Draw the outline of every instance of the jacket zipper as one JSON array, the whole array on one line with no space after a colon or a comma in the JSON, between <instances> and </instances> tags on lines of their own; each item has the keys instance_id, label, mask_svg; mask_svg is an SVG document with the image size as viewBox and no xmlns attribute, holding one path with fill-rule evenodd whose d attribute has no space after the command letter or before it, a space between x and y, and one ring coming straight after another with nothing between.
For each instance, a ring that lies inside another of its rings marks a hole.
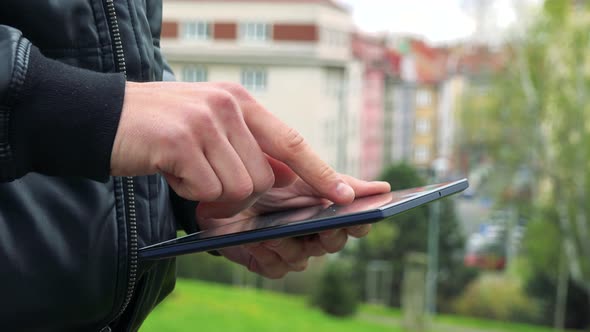
<instances>
[{"instance_id":1,"label":"jacket zipper","mask_svg":"<svg viewBox=\"0 0 590 332\"><path fill-rule=\"evenodd\" d=\"M119 311L112 321L118 319L123 313L131 301L137 281L138 263L138 238L136 212L135 200L134 183L133 177L125 177L121 179L123 182L125 210L127 214L129 242L129 271L126 295ZM116 61L116 70L124 74L125 78L127 78L126 64L121 35L119 28L117 15L115 7L114 0L105 0L109 26L111 30L111 34L113 42Z\"/></svg>"}]
</instances>

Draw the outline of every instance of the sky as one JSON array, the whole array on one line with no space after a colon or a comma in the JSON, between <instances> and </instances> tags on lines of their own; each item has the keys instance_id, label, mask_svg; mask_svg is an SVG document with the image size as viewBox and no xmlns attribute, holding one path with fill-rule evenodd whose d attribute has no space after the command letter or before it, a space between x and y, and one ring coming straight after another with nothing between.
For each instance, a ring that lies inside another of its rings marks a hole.
<instances>
[{"instance_id":1,"label":"sky","mask_svg":"<svg viewBox=\"0 0 590 332\"><path fill-rule=\"evenodd\" d=\"M397 33L409 34L421 37L433 43L444 43L473 38L496 41L503 32L518 21L513 6L513 0L338 0L352 9L354 20L361 30L368 32L377 32L386 31ZM485 2L484 15L476 15L475 4ZM539 0L520 0L527 2L539 3Z\"/></svg>"}]
</instances>

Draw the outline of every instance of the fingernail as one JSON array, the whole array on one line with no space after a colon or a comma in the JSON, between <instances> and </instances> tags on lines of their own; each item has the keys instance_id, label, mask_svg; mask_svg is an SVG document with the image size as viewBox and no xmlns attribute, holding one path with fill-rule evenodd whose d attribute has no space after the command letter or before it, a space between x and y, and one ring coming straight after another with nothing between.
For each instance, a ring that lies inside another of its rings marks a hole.
<instances>
[{"instance_id":1,"label":"fingernail","mask_svg":"<svg viewBox=\"0 0 590 332\"><path fill-rule=\"evenodd\" d=\"M354 190L350 186L345 183L342 182L338 184L336 188L336 193L341 197L347 197L354 196Z\"/></svg>"}]
</instances>

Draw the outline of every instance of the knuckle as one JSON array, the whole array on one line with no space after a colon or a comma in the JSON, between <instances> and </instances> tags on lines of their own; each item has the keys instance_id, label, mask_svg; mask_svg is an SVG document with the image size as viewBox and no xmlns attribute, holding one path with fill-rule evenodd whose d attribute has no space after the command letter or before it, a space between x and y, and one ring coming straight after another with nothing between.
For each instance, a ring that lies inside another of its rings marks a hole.
<instances>
[{"instance_id":1,"label":"knuckle","mask_svg":"<svg viewBox=\"0 0 590 332\"><path fill-rule=\"evenodd\" d=\"M288 265L293 266L297 266L301 264L305 259L304 257L301 257L301 255L296 255L298 256L287 257L286 256L285 261Z\"/></svg>"},{"instance_id":2,"label":"knuckle","mask_svg":"<svg viewBox=\"0 0 590 332\"><path fill-rule=\"evenodd\" d=\"M261 194L266 192L272 188L275 182L275 177L273 172L269 170L268 174L266 174L258 179L256 181L253 186L253 192L257 194Z\"/></svg>"},{"instance_id":3,"label":"knuckle","mask_svg":"<svg viewBox=\"0 0 590 332\"><path fill-rule=\"evenodd\" d=\"M151 156L151 162L153 167L160 171L164 171L178 177L182 177L183 169L185 165L185 161L184 157L187 145L190 146L194 140L190 127L183 125L177 125L175 126L163 126L162 130L158 130L158 147Z\"/></svg>"},{"instance_id":4,"label":"knuckle","mask_svg":"<svg viewBox=\"0 0 590 332\"><path fill-rule=\"evenodd\" d=\"M237 98L242 99L253 99L247 90L247 89L240 84L233 82L222 82L218 84L219 87L227 91Z\"/></svg>"},{"instance_id":5,"label":"knuckle","mask_svg":"<svg viewBox=\"0 0 590 332\"><path fill-rule=\"evenodd\" d=\"M219 199L219 198L222 194L222 189L220 185L215 183L211 183L203 186L199 191L200 191L199 198L200 201L215 201Z\"/></svg>"},{"instance_id":6,"label":"knuckle","mask_svg":"<svg viewBox=\"0 0 590 332\"><path fill-rule=\"evenodd\" d=\"M184 197L188 199L199 199L191 191L186 188L182 186L178 187L174 187L174 189L178 194L179 196Z\"/></svg>"},{"instance_id":7,"label":"knuckle","mask_svg":"<svg viewBox=\"0 0 590 332\"><path fill-rule=\"evenodd\" d=\"M308 250L310 254L310 256L318 257L322 256L326 254L326 251L321 245L317 244L318 245L314 245L310 248Z\"/></svg>"},{"instance_id":8,"label":"knuckle","mask_svg":"<svg viewBox=\"0 0 590 332\"><path fill-rule=\"evenodd\" d=\"M224 81L226 82L220 82L219 85L222 88L230 92L230 93L243 91L241 90L244 88L239 83L228 81Z\"/></svg>"},{"instance_id":9,"label":"knuckle","mask_svg":"<svg viewBox=\"0 0 590 332\"><path fill-rule=\"evenodd\" d=\"M187 125L195 134L198 133L197 139L201 141L205 141L205 138L215 139L219 139L225 134L222 130L224 123L224 118L228 118L226 114L231 114L231 107L229 113L227 107L223 106L224 104L231 105L231 101L227 102L223 101L211 101L200 108L196 109L187 116L186 121ZM221 100L225 97L220 97L208 96L217 100ZM215 92L213 95L217 95Z\"/></svg>"},{"instance_id":10,"label":"knuckle","mask_svg":"<svg viewBox=\"0 0 590 332\"><path fill-rule=\"evenodd\" d=\"M293 266L293 271L297 272L301 272L306 270L308 265L308 260L306 259L304 260L299 262Z\"/></svg>"},{"instance_id":11,"label":"knuckle","mask_svg":"<svg viewBox=\"0 0 590 332\"><path fill-rule=\"evenodd\" d=\"M358 226L354 227L348 231L349 235L354 236L352 237L360 238L365 236L369 233L371 229L370 225L365 225L361 226Z\"/></svg>"},{"instance_id":12,"label":"knuckle","mask_svg":"<svg viewBox=\"0 0 590 332\"><path fill-rule=\"evenodd\" d=\"M284 146L288 153L292 155L296 155L304 151L307 147L307 143L303 137L298 131L293 128L289 128L283 135L282 140Z\"/></svg>"},{"instance_id":13,"label":"knuckle","mask_svg":"<svg viewBox=\"0 0 590 332\"><path fill-rule=\"evenodd\" d=\"M327 164L321 164L323 165L319 166L318 173L317 172L319 179L324 180L326 180L331 177L334 173L333 169Z\"/></svg>"},{"instance_id":14,"label":"knuckle","mask_svg":"<svg viewBox=\"0 0 590 332\"><path fill-rule=\"evenodd\" d=\"M235 123L243 118L241 108L235 98L228 92L221 89L219 93L215 93L210 104L216 116L220 117L221 120L225 123Z\"/></svg>"},{"instance_id":15,"label":"knuckle","mask_svg":"<svg viewBox=\"0 0 590 332\"><path fill-rule=\"evenodd\" d=\"M253 194L254 190L254 186L250 180L242 180L235 184L231 189L224 193L224 196L233 201L240 201L245 200Z\"/></svg>"},{"instance_id":16,"label":"knuckle","mask_svg":"<svg viewBox=\"0 0 590 332\"><path fill-rule=\"evenodd\" d=\"M330 253L333 253L341 251L345 246L347 241L347 237L345 236L344 236L333 249L335 249Z\"/></svg>"},{"instance_id":17,"label":"knuckle","mask_svg":"<svg viewBox=\"0 0 590 332\"><path fill-rule=\"evenodd\" d=\"M168 151L176 151L181 143L189 142L192 141L192 132L189 125L188 127L185 123L179 123L175 125L161 126L158 131L160 144Z\"/></svg>"},{"instance_id":18,"label":"knuckle","mask_svg":"<svg viewBox=\"0 0 590 332\"><path fill-rule=\"evenodd\" d=\"M208 133L213 132L216 126L214 117L211 109L201 108L202 109L197 109L193 111L188 114L185 122L189 128L198 128L199 131L204 131Z\"/></svg>"},{"instance_id":19,"label":"knuckle","mask_svg":"<svg viewBox=\"0 0 590 332\"><path fill-rule=\"evenodd\" d=\"M216 110L223 111L237 111L239 108L237 103L233 95L227 91L222 89L221 89L211 92L207 99L209 104Z\"/></svg>"},{"instance_id":20,"label":"knuckle","mask_svg":"<svg viewBox=\"0 0 590 332\"><path fill-rule=\"evenodd\" d=\"M339 238L332 241L328 244L324 246L324 250L328 253L334 253L338 252L343 249L347 241L347 237L342 237L344 238Z\"/></svg>"},{"instance_id":21,"label":"knuckle","mask_svg":"<svg viewBox=\"0 0 590 332\"><path fill-rule=\"evenodd\" d=\"M252 271L256 273L257 273L266 278L271 279L279 279L285 276L288 271L286 266L282 266L279 264L274 263L276 264L267 264L259 265L255 271Z\"/></svg>"}]
</instances>

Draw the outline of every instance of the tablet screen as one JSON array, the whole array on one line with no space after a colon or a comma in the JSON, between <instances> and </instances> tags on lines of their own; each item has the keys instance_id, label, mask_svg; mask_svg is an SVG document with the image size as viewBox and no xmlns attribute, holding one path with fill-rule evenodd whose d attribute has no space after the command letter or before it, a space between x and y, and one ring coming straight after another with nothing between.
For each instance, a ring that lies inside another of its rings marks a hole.
<instances>
[{"instance_id":1,"label":"tablet screen","mask_svg":"<svg viewBox=\"0 0 590 332\"><path fill-rule=\"evenodd\" d=\"M159 243L158 245L180 244L233 234L272 228L282 227L302 223L309 223L324 219L341 216L358 214L390 207L423 195L448 185L449 183L439 184L409 189L355 199L351 204L343 206L335 205L319 205L266 214L236 221L220 226L202 231L179 238L164 242Z\"/></svg>"}]
</instances>

